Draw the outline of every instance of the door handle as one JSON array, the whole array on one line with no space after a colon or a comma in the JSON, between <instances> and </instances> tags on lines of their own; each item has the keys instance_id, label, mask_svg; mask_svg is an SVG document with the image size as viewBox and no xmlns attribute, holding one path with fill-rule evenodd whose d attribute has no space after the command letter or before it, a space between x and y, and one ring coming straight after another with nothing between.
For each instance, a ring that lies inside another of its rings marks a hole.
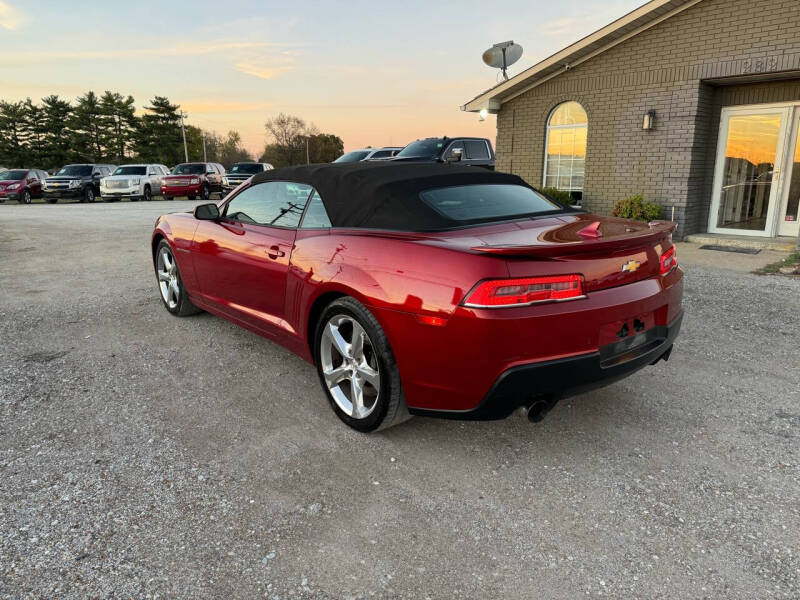
<instances>
[{"instance_id":1,"label":"door handle","mask_svg":"<svg viewBox=\"0 0 800 600\"><path fill-rule=\"evenodd\" d=\"M273 245L267 250L267 254L270 259L276 259L280 257L285 257L285 252L281 250L278 245Z\"/></svg>"}]
</instances>

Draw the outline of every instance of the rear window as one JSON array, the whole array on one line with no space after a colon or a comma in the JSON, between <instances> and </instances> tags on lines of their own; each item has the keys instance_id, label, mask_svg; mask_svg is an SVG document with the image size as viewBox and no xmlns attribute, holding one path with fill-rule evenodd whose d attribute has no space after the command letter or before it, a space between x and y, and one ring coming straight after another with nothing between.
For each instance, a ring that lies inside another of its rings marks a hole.
<instances>
[{"instance_id":1,"label":"rear window","mask_svg":"<svg viewBox=\"0 0 800 600\"><path fill-rule=\"evenodd\" d=\"M561 207L542 196L530 188L519 185L507 184L478 184L471 185L448 187L427 190L420 193L421 200L434 210L448 219L464 223L475 223L541 214L561 210Z\"/></svg>"}]
</instances>

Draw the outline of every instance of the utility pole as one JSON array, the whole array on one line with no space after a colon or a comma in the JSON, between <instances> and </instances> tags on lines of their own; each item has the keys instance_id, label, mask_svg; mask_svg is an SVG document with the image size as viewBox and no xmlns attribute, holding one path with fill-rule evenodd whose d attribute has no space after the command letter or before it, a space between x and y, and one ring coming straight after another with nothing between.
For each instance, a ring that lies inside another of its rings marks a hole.
<instances>
[{"instance_id":1,"label":"utility pole","mask_svg":"<svg viewBox=\"0 0 800 600\"><path fill-rule=\"evenodd\" d=\"M206 144L205 132L202 133L203 149L203 161L207 163Z\"/></svg>"},{"instance_id":2,"label":"utility pole","mask_svg":"<svg viewBox=\"0 0 800 600\"><path fill-rule=\"evenodd\" d=\"M184 124L184 118L189 116L182 111L180 112L181 126L185 157L185 162L189 162L188 155L188 149L186 139Z\"/></svg>"},{"instance_id":3,"label":"utility pole","mask_svg":"<svg viewBox=\"0 0 800 600\"><path fill-rule=\"evenodd\" d=\"M305 140L306 142L306 151L307 165L310 164L309 149L309 136L306 136Z\"/></svg>"}]
</instances>

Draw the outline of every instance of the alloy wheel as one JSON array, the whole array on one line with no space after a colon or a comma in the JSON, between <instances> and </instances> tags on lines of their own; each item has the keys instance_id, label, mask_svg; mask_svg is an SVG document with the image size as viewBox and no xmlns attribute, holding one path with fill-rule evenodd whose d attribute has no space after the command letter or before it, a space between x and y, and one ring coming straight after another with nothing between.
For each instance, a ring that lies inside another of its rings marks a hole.
<instances>
[{"instance_id":1,"label":"alloy wheel","mask_svg":"<svg viewBox=\"0 0 800 600\"><path fill-rule=\"evenodd\" d=\"M345 414L354 419L364 419L374 411L380 394L381 378L378 360L374 347L363 326L350 315L338 314L330 318L325 324L320 340L320 363L324 382L335 403Z\"/></svg>"},{"instance_id":2,"label":"alloy wheel","mask_svg":"<svg viewBox=\"0 0 800 600\"><path fill-rule=\"evenodd\" d=\"M22 191L21 203L26 204L30 204L31 202L31 196L30 191L26 190Z\"/></svg>"},{"instance_id":3,"label":"alloy wheel","mask_svg":"<svg viewBox=\"0 0 800 600\"><path fill-rule=\"evenodd\" d=\"M178 270L173 255L167 247L162 247L159 251L157 265L157 275L162 298L169 308L173 310L177 307L180 297L180 283L178 277Z\"/></svg>"}]
</instances>

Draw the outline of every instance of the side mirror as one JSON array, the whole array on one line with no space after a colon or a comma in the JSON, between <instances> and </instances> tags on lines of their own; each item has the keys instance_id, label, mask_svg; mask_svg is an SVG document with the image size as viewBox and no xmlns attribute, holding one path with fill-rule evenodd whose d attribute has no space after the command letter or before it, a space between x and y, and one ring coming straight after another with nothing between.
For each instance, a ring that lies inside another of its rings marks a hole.
<instances>
[{"instance_id":1,"label":"side mirror","mask_svg":"<svg viewBox=\"0 0 800 600\"><path fill-rule=\"evenodd\" d=\"M217 220L220 216L219 207L214 203L200 204L193 210L194 217L199 220Z\"/></svg>"},{"instance_id":2,"label":"side mirror","mask_svg":"<svg viewBox=\"0 0 800 600\"><path fill-rule=\"evenodd\" d=\"M97 178L101 176L100 172L94 172L92 175L93 178Z\"/></svg>"},{"instance_id":3,"label":"side mirror","mask_svg":"<svg viewBox=\"0 0 800 600\"><path fill-rule=\"evenodd\" d=\"M447 162L458 162L462 160L463 149L459 148L454 148L451 152L446 159Z\"/></svg>"}]
</instances>

